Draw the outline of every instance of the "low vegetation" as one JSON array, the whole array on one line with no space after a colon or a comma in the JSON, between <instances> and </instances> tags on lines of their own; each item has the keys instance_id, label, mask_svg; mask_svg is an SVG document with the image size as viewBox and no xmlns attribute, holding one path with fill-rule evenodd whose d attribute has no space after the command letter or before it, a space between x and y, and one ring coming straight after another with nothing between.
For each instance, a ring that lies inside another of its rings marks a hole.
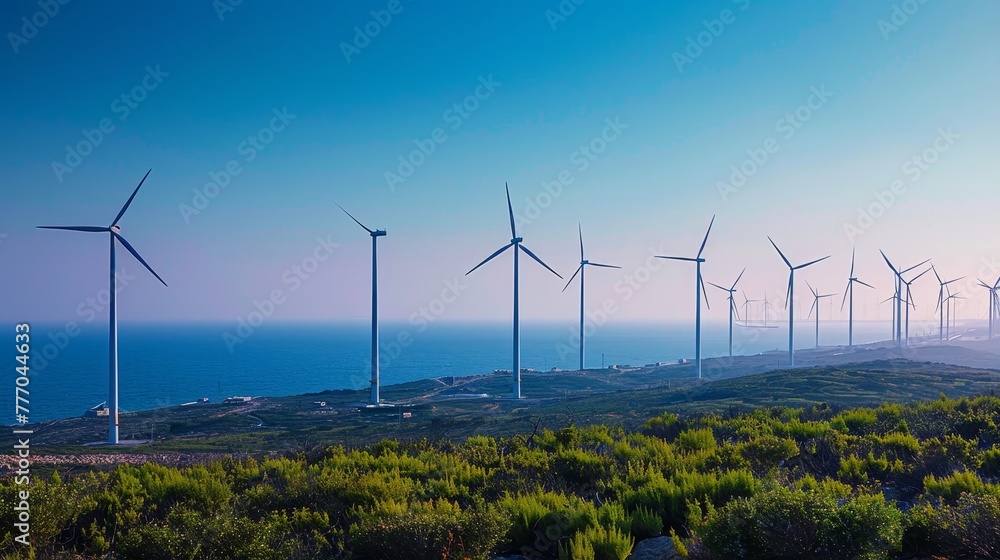
<instances>
[{"instance_id":1,"label":"low vegetation","mask_svg":"<svg viewBox=\"0 0 1000 560\"><path fill-rule=\"evenodd\" d=\"M936 555L951 558L1000 558L1000 397L982 396L839 410L821 404L803 408L761 408L748 413L708 414L684 418L666 412L647 421L639 431L593 424L505 437L473 436L463 441L387 440L353 450L334 445L317 452L262 459L225 459L182 469L151 464L35 481L31 488L33 555L38 558L247 559L343 558L357 559L486 559L501 553L521 553L535 558L625 560L637 541L660 535L671 536L689 558L886 558ZM9 559L29 556L12 538L16 486L11 479L0 484L0 547Z\"/></svg>"}]
</instances>

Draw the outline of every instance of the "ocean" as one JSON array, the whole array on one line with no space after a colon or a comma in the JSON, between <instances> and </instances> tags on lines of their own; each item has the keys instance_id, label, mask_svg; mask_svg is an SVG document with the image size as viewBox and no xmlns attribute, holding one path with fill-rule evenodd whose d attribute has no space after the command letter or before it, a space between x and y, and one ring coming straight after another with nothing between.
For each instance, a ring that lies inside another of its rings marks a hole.
<instances>
[{"instance_id":1,"label":"ocean","mask_svg":"<svg viewBox=\"0 0 1000 560\"><path fill-rule=\"evenodd\" d=\"M238 344L223 338L224 332L234 333L234 324L121 324L119 328L119 399L123 412L178 405L204 397L216 401L229 396L282 396L336 389L361 389L369 387L370 325L363 323L342 324L264 323ZM428 378L480 374L511 367L511 324L432 324L422 331L406 323L385 323L380 326L382 398L392 401L392 385ZM33 422L78 416L108 398L107 323L95 322L71 337L61 325L32 325L30 392L30 417ZM587 336L587 368L618 364L641 365L694 357L694 323L608 325ZM572 324L525 324L521 330L521 367L540 370L577 368L579 358ZM777 329L734 328L736 354L750 354L787 348L787 323L779 323ZM702 328L703 357L728 355L728 329L724 323L706 323ZM855 322L855 343L889 339L889 322ZM821 322L820 344L829 345L847 344L847 322ZM802 321L796 325L796 348L809 348L815 345L814 322ZM911 323L911 335L937 326Z\"/></svg>"}]
</instances>

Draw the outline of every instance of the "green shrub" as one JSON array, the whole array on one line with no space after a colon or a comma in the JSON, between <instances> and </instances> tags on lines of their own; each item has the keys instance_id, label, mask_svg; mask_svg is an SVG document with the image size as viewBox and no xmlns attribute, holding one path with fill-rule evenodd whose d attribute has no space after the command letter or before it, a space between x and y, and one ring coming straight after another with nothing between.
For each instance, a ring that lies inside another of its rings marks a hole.
<instances>
[{"instance_id":1,"label":"green shrub","mask_svg":"<svg viewBox=\"0 0 1000 560\"><path fill-rule=\"evenodd\" d=\"M631 515L629 528L632 535L637 541L660 536L663 528L663 521L659 516L651 510L640 505Z\"/></svg>"},{"instance_id":2,"label":"green shrub","mask_svg":"<svg viewBox=\"0 0 1000 560\"><path fill-rule=\"evenodd\" d=\"M686 430L681 432L677 437L675 443L682 450L688 452L707 451L714 450L717 444L712 430L705 427L705 429Z\"/></svg>"},{"instance_id":3,"label":"green shrub","mask_svg":"<svg viewBox=\"0 0 1000 560\"><path fill-rule=\"evenodd\" d=\"M621 532L616 528L607 529L601 526L594 526L574 534L567 546L559 546L559 560L627 560L634 544L633 539L626 533Z\"/></svg>"}]
</instances>

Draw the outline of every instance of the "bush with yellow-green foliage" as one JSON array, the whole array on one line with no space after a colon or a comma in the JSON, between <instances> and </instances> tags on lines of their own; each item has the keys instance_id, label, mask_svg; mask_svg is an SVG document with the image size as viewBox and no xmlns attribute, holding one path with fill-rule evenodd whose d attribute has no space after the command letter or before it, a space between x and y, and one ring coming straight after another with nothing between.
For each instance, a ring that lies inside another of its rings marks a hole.
<instances>
[{"instance_id":1,"label":"bush with yellow-green foliage","mask_svg":"<svg viewBox=\"0 0 1000 560\"><path fill-rule=\"evenodd\" d=\"M1000 399L987 396L841 410L819 405L804 409L766 408L731 416L680 417L668 412L647 421L637 432L611 426L573 426L504 438L479 435L460 442L386 440L358 450L331 444L321 455L219 460L189 468L120 465L113 470L34 480L31 489L32 551L26 551L13 539L18 486L10 479L0 482L0 558L158 558L341 559L389 558L482 559L506 552L541 558L624 558L641 539L668 534L694 558L881 558L936 555L946 557L1000 557L995 529L1000 523Z\"/></svg>"}]
</instances>

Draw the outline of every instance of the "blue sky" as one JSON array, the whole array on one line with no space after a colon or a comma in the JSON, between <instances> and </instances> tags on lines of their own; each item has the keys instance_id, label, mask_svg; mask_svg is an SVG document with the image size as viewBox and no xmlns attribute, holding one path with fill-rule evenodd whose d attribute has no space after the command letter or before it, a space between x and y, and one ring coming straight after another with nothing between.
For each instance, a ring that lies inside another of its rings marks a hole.
<instances>
[{"instance_id":1,"label":"blue sky","mask_svg":"<svg viewBox=\"0 0 1000 560\"><path fill-rule=\"evenodd\" d=\"M35 230L38 224L107 225L149 167L152 173L122 223L124 234L171 286L165 289L120 250L121 269L133 277L121 291L124 321L236 320L278 289L286 296L273 313L277 320L364 319L368 315L370 239L335 207L339 201L367 225L390 231L380 243L382 317L404 321L461 277L460 296L437 315L442 320L508 320L512 264L506 255L466 278L461 275L509 239L503 185L508 181L526 245L568 278L577 264L576 227L582 222L590 258L624 267L588 275L588 302L595 307L610 299L619 305L615 320L689 319L694 270L677 262L644 272L650 253L694 254L712 214L718 216L706 253L705 279L727 285L747 266L742 286L751 297L783 292L788 273L766 239L769 234L794 262L834 255L798 276L797 293L806 294L805 279L827 293L844 289L852 244L857 246L859 276L890 296L890 278L877 249L908 266L932 256L945 276L1000 276L995 219L1000 115L995 100L1000 80L1000 6L989 1L699 2L519 1L476 4L405 1L269 5L204 1L156 5L67 3L43 18L44 3L5 3L0 12L6 42L0 53L3 72L0 253L8 265L1 314L8 320L61 321L80 317L78 306L107 286L107 241L100 236ZM573 320L577 292L525 260L522 294L526 320ZM932 316L937 284L927 276L914 285L918 316ZM325 247L338 244L313 271L293 284L286 275ZM196 195L229 166L240 171L203 206ZM412 174L389 187L386 173L399 173L400 158L416 157ZM736 190L723 186L741 165L754 172ZM724 318L723 298L713 293L711 320ZM563 176L565 183L554 198L542 186ZM629 276L649 277L628 292ZM86 157L67 156L82 144ZM879 214L869 222L858 208Z\"/></svg>"}]
</instances>

